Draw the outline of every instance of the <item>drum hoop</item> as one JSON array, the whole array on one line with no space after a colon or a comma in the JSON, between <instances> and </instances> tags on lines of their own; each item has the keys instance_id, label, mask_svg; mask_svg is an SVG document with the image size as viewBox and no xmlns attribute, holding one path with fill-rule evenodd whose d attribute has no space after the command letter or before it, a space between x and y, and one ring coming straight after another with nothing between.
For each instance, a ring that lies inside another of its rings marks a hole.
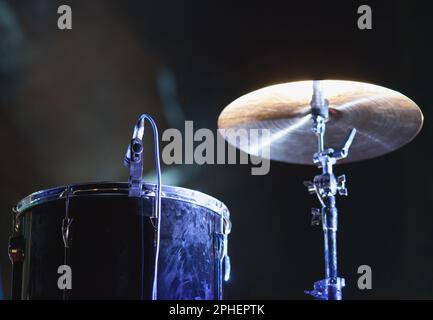
<instances>
[{"instance_id":1,"label":"drum hoop","mask_svg":"<svg viewBox=\"0 0 433 320\"><path fill-rule=\"evenodd\" d=\"M71 192L70 197L75 197L85 195L116 196L128 196L128 183L124 182L101 182L99 183L87 183L64 186L47 189L35 192L24 198L20 201L15 208L16 213L21 214L37 205L51 201L61 199L66 197L65 192L69 186ZM225 220L229 220L230 214L224 203L213 197L199 191L189 189L181 187L170 186L162 185L162 198L178 200L190 203L207 208L222 216ZM143 183L142 192L142 196L147 197L152 197L156 188L155 184L147 183Z\"/></svg>"}]
</instances>

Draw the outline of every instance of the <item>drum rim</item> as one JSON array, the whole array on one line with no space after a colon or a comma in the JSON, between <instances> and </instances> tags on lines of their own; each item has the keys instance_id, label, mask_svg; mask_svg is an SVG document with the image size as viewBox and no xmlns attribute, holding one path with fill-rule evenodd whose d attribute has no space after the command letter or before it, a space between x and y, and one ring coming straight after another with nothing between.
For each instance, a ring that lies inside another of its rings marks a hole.
<instances>
[{"instance_id":1,"label":"drum rim","mask_svg":"<svg viewBox=\"0 0 433 320\"><path fill-rule=\"evenodd\" d=\"M88 195L90 194L103 196L112 195L128 195L128 182L110 182L99 182L81 183L61 186L40 190L33 193L20 200L14 209L14 211L20 214L38 205L51 201L66 198L68 187L70 191L69 197L76 197L84 194ZM228 209L223 202L209 195L199 191L181 187L164 185L161 187L162 197L187 202L204 207L213 211L224 218L229 219L230 214ZM143 183L142 192L142 196L154 196L154 191L157 185L150 183Z\"/></svg>"}]
</instances>

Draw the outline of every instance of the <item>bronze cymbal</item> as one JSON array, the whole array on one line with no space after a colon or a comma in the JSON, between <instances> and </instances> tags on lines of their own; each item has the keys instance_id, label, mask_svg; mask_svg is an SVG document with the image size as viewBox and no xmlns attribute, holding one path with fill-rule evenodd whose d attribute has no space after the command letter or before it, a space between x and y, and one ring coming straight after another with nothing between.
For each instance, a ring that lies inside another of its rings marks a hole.
<instances>
[{"instance_id":1,"label":"bronze cymbal","mask_svg":"<svg viewBox=\"0 0 433 320\"><path fill-rule=\"evenodd\" d=\"M400 93L380 86L359 82L335 80L322 80L324 97L329 101L329 118L326 124L325 141L325 148L340 148L351 128L357 128L357 134L346 159L342 159L339 163L348 163L377 157L398 149L412 140L419 132L423 123L423 116L421 110L412 100ZM270 135L264 145L270 147L269 159L285 162L300 164L313 164L312 156L317 150L317 139L312 130L312 121L310 104L313 93L313 81L300 81L269 86L247 94L234 101L223 110L218 119L218 129L269 129ZM257 150L252 150L249 139L241 139L236 142L236 146L244 152L256 154ZM222 136L231 143L230 136L237 133L232 130L222 130Z\"/></svg>"}]
</instances>

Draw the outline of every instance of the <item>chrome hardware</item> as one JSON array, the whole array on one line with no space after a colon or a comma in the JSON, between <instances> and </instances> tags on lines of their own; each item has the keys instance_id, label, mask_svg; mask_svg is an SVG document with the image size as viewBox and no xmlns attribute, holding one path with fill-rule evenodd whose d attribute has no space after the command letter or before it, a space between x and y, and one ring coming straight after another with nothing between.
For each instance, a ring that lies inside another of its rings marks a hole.
<instances>
[{"instance_id":1,"label":"chrome hardware","mask_svg":"<svg viewBox=\"0 0 433 320\"><path fill-rule=\"evenodd\" d=\"M316 193L316 188L313 182L309 181L304 181L304 186L307 187L309 193L312 194Z\"/></svg>"},{"instance_id":2,"label":"chrome hardware","mask_svg":"<svg viewBox=\"0 0 433 320\"><path fill-rule=\"evenodd\" d=\"M343 196L347 196L348 195L348 191L346 187L346 176L344 175L342 175L337 178L337 187L339 195Z\"/></svg>"},{"instance_id":3,"label":"chrome hardware","mask_svg":"<svg viewBox=\"0 0 433 320\"><path fill-rule=\"evenodd\" d=\"M24 251L25 245L25 241L23 236L22 236L16 235L18 236L11 236L9 239L9 243L8 250L9 258L12 263L12 264L25 261L24 260L25 254L25 249Z\"/></svg>"},{"instance_id":4,"label":"chrome hardware","mask_svg":"<svg viewBox=\"0 0 433 320\"><path fill-rule=\"evenodd\" d=\"M71 226L74 220L70 218L65 217L62 221L62 236L65 248L69 248L71 244L72 240L71 233Z\"/></svg>"},{"instance_id":5,"label":"chrome hardware","mask_svg":"<svg viewBox=\"0 0 433 320\"><path fill-rule=\"evenodd\" d=\"M215 232L220 238L222 242L221 254L220 257L223 268L223 278L225 282L229 281L231 273L231 262L230 258L228 254L228 235L230 234L232 226L231 222L229 218L229 213L227 209L224 209L221 214L221 216L217 223L215 227Z\"/></svg>"},{"instance_id":6,"label":"chrome hardware","mask_svg":"<svg viewBox=\"0 0 433 320\"><path fill-rule=\"evenodd\" d=\"M342 295L342 290L345 286L345 279L341 278L329 278L327 279L321 280L314 283L313 289L314 290L310 291L305 290L304 293L313 296L315 299L320 300L328 300L329 292L330 287L331 289L335 291L337 296L341 297Z\"/></svg>"},{"instance_id":7,"label":"chrome hardware","mask_svg":"<svg viewBox=\"0 0 433 320\"><path fill-rule=\"evenodd\" d=\"M318 139L318 152L313 155L313 162L320 168L322 168L322 174L315 176L313 182L308 182L304 183L307 188L309 193L315 193L320 201L322 209L313 208L311 212L312 218L311 223L316 226L322 223L325 243L324 249L325 253L325 280L317 281L312 291L304 291L317 299L330 300L342 300L342 289L344 286L344 279L337 277L337 251L336 247L337 243L336 237L337 233L337 224L338 213L335 202L335 195L347 195L346 180L345 174L336 178L333 172L333 166L338 160L348 157L349 149L355 137L356 129L352 129L347 138L342 148L336 151L331 148L325 149L324 142L325 127L328 114L328 107L329 103L324 98L321 85L321 81L314 81L313 88L314 92L311 103L312 115L313 121L312 132L315 133Z\"/></svg>"},{"instance_id":8,"label":"chrome hardware","mask_svg":"<svg viewBox=\"0 0 433 320\"><path fill-rule=\"evenodd\" d=\"M130 171L129 186L129 197L140 197L142 192L142 186L143 164L143 143L141 139L136 137L132 139L128 148L127 155L124 160L125 164L129 167Z\"/></svg>"},{"instance_id":9,"label":"chrome hardware","mask_svg":"<svg viewBox=\"0 0 433 320\"><path fill-rule=\"evenodd\" d=\"M322 213L321 209L316 208L312 208L311 213L311 225L314 226L319 226L321 224L322 220Z\"/></svg>"},{"instance_id":10,"label":"chrome hardware","mask_svg":"<svg viewBox=\"0 0 433 320\"><path fill-rule=\"evenodd\" d=\"M229 256L227 255L225 255L223 260L224 266L224 278L223 278L225 282L226 282L230 280L231 272L231 261Z\"/></svg>"},{"instance_id":11,"label":"chrome hardware","mask_svg":"<svg viewBox=\"0 0 433 320\"><path fill-rule=\"evenodd\" d=\"M62 234L62 238L64 243L65 248L69 248L71 244L72 239L71 236L71 227L73 220L70 216L69 211L70 203L70 199L72 188L68 185L65 189L64 191L65 195L65 216L62 222L61 230ZM66 255L65 257L65 262L66 260Z\"/></svg>"}]
</instances>

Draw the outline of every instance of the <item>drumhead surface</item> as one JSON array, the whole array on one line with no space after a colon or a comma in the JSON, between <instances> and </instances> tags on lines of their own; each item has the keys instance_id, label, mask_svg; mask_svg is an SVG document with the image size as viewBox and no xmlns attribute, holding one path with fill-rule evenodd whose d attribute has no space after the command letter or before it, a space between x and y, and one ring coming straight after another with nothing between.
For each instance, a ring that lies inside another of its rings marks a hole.
<instances>
[{"instance_id":1,"label":"drumhead surface","mask_svg":"<svg viewBox=\"0 0 433 320\"><path fill-rule=\"evenodd\" d=\"M69 189L69 197L88 195L97 196L128 196L128 183L124 182L102 182L100 183L91 183L75 184L67 186L56 187L35 192L26 197L19 202L15 209L17 213L22 213L34 206L55 200L65 198ZM229 218L229 212L224 203L213 197L201 192L185 188L162 185L162 198L173 199L187 202L207 208L222 216L227 219ZM157 185L149 183L143 183L142 188L142 196L153 197Z\"/></svg>"}]
</instances>

